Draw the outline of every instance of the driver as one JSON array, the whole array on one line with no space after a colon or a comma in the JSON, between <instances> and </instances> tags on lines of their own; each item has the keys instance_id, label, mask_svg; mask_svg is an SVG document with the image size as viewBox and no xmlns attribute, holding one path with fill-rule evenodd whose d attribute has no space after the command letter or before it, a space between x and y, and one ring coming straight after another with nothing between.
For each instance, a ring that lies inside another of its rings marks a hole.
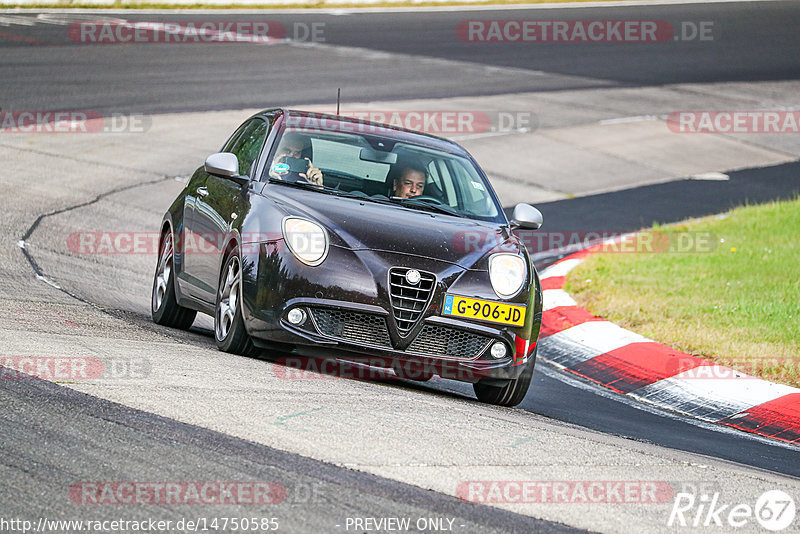
<instances>
[{"instance_id":1,"label":"driver","mask_svg":"<svg viewBox=\"0 0 800 534\"><path fill-rule=\"evenodd\" d=\"M422 195L426 180L426 172L425 168L418 164L412 163L401 166L398 171L398 176L394 179L393 186L393 196L401 198L410 198L416 196Z\"/></svg>"},{"instance_id":2,"label":"driver","mask_svg":"<svg viewBox=\"0 0 800 534\"><path fill-rule=\"evenodd\" d=\"M289 133L284 135L276 152L276 155L270 167L270 176L282 180L296 180L300 178L318 186L323 186L323 175L320 169L316 168L308 157L303 158L303 152L311 146L310 140L306 136L295 133ZM288 163L286 158L305 159L308 163L308 168L303 172L289 171L286 166L279 165Z\"/></svg>"}]
</instances>

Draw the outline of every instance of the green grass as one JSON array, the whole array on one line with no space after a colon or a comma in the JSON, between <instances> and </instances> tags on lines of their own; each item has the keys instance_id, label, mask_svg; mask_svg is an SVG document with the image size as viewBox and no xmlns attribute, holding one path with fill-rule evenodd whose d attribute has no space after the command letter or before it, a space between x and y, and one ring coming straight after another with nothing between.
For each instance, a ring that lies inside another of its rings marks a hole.
<instances>
[{"instance_id":1,"label":"green grass","mask_svg":"<svg viewBox=\"0 0 800 534\"><path fill-rule=\"evenodd\" d=\"M661 252L646 253L602 253L591 256L569 274L565 288L584 307L593 313L659 342L769 380L800 386L800 209L799 199L738 208L724 215L689 221L672 227L655 227L647 235ZM705 243L700 251L686 252L668 249L667 245L695 243Z\"/></svg>"}]
</instances>

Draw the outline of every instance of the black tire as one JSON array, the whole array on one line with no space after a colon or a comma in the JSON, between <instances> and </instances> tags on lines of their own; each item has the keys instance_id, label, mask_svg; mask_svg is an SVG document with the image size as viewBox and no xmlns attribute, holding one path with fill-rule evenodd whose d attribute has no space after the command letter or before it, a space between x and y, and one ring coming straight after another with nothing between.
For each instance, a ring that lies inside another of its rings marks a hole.
<instances>
[{"instance_id":1,"label":"black tire","mask_svg":"<svg viewBox=\"0 0 800 534\"><path fill-rule=\"evenodd\" d=\"M179 306L175 290L173 261L174 255L172 232L167 232L163 238L154 275L153 286L151 296L151 315L154 322L161 325L186 330L193 324L197 311Z\"/></svg>"},{"instance_id":2,"label":"black tire","mask_svg":"<svg viewBox=\"0 0 800 534\"><path fill-rule=\"evenodd\" d=\"M258 352L245 328L241 312L241 261L238 248L233 248L226 257L220 274L214 316L214 325L215 339L219 350L230 353L249 356L254 355Z\"/></svg>"},{"instance_id":3,"label":"black tire","mask_svg":"<svg viewBox=\"0 0 800 534\"><path fill-rule=\"evenodd\" d=\"M535 361L535 354L517 379L509 380L507 384L503 386L498 386L483 384L480 381L473 384L474 391L479 401L489 404L510 407L515 406L522 402L528 391L532 378Z\"/></svg>"}]
</instances>

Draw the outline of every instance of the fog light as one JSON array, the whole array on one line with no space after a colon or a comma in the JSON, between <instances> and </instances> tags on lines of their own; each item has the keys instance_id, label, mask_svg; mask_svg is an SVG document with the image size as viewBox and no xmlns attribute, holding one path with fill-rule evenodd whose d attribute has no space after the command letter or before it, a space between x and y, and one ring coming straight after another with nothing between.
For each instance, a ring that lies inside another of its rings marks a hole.
<instances>
[{"instance_id":1,"label":"fog light","mask_svg":"<svg viewBox=\"0 0 800 534\"><path fill-rule=\"evenodd\" d=\"M287 316L289 322L294 325L300 325L304 323L306 319L306 313L302 309L298 308L293 308L295 309L290 310Z\"/></svg>"},{"instance_id":2,"label":"fog light","mask_svg":"<svg viewBox=\"0 0 800 534\"><path fill-rule=\"evenodd\" d=\"M507 350L505 344L497 342L492 345L490 353L492 358L496 359L500 359L506 356Z\"/></svg>"}]
</instances>

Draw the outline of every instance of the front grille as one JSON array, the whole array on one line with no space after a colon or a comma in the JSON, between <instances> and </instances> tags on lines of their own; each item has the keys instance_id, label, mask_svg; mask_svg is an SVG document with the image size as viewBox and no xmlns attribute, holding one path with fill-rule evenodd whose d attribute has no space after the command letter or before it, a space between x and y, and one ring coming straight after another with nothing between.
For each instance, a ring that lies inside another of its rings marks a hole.
<instances>
[{"instance_id":1,"label":"front grille","mask_svg":"<svg viewBox=\"0 0 800 534\"><path fill-rule=\"evenodd\" d=\"M486 349L492 339L488 337L465 331L441 326L425 325L416 338L408 348L407 352L423 355L436 356L444 356L463 359L474 359L481 355Z\"/></svg>"},{"instance_id":2,"label":"front grille","mask_svg":"<svg viewBox=\"0 0 800 534\"><path fill-rule=\"evenodd\" d=\"M310 311L320 333L340 340L380 347L391 347L391 342L388 335L386 320L381 316L357 312L324 308L311 308Z\"/></svg>"},{"instance_id":3,"label":"front grille","mask_svg":"<svg viewBox=\"0 0 800 534\"><path fill-rule=\"evenodd\" d=\"M405 336L414 326L427 306L432 294L436 279L433 274L421 272L421 279L416 285L412 285L406 281L406 273L411 269L403 268L393 268L389 270L390 298L394 316L400 335Z\"/></svg>"}]
</instances>

